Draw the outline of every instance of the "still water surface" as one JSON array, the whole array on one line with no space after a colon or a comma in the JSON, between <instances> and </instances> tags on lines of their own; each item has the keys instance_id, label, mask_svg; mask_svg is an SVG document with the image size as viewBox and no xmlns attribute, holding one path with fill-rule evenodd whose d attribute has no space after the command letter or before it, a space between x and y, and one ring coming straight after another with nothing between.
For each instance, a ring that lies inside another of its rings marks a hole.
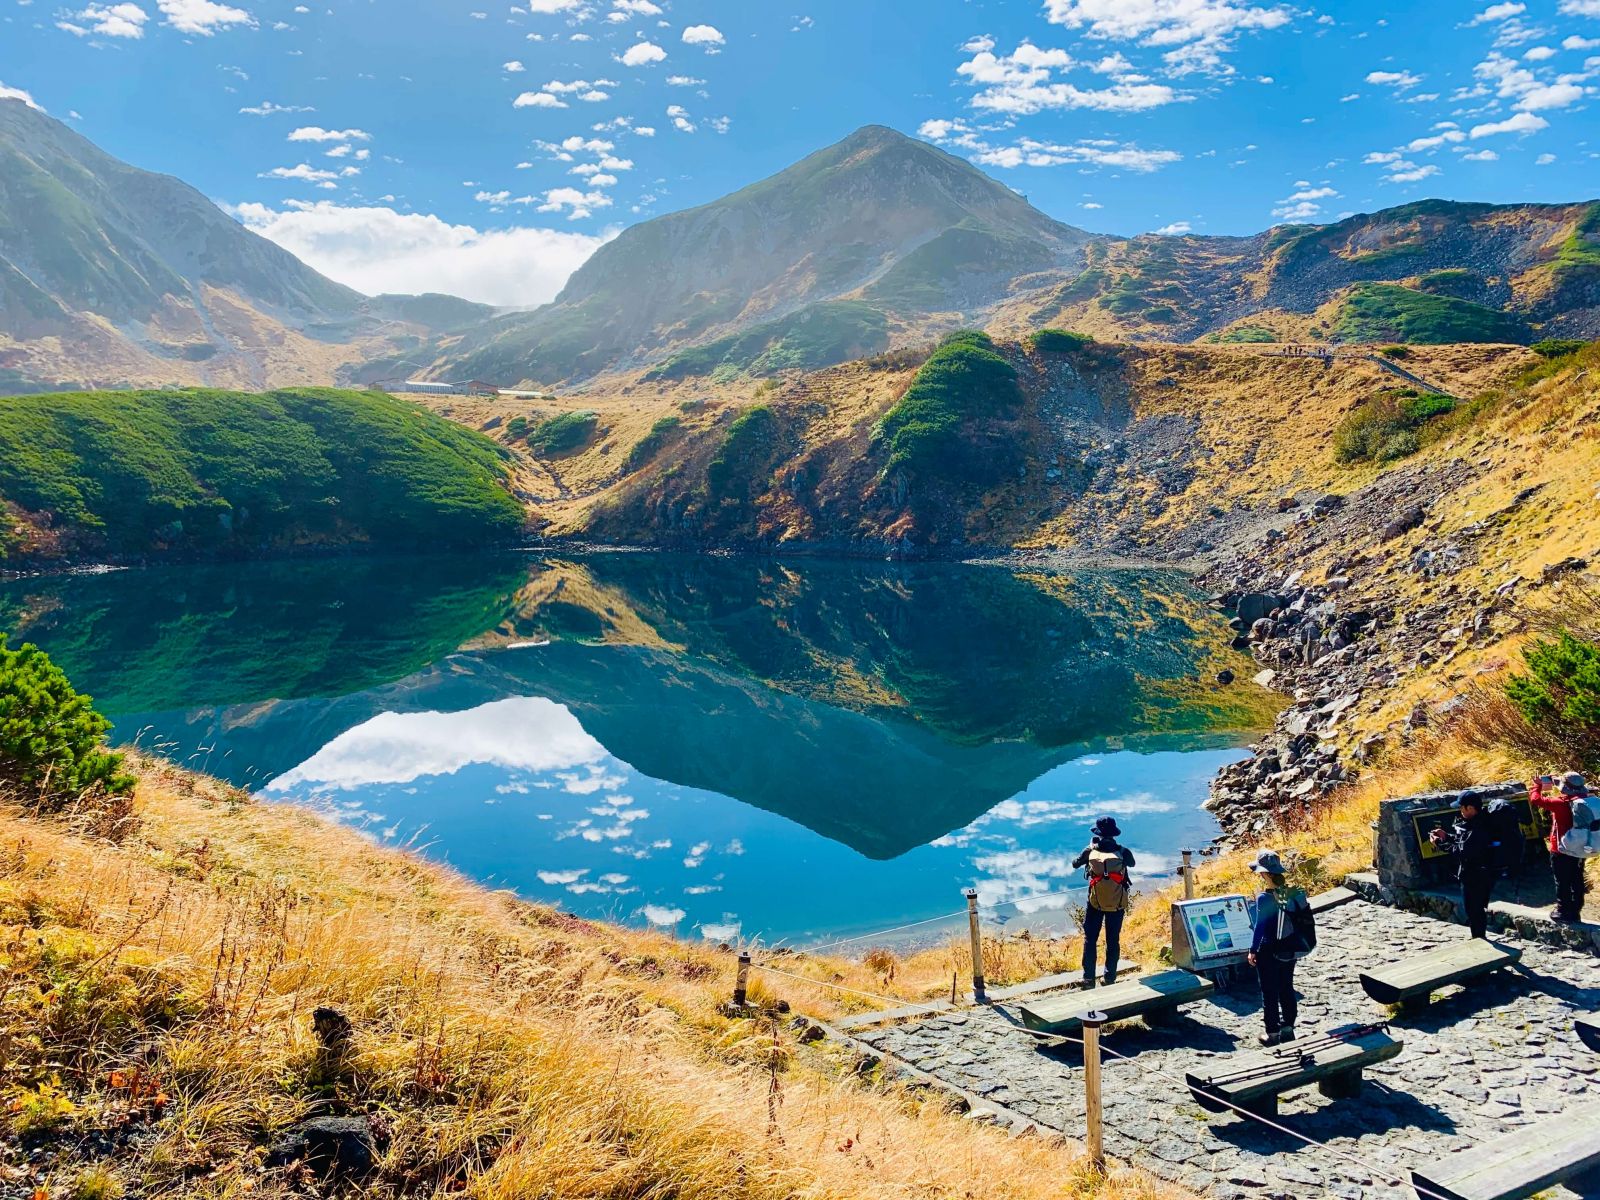
<instances>
[{"instance_id":1,"label":"still water surface","mask_svg":"<svg viewBox=\"0 0 1600 1200\"><path fill-rule=\"evenodd\" d=\"M1268 717L1270 699L1242 684L1222 690L1203 684L1225 660L1227 630L1176 575L1123 571L1024 574L988 567L792 563L622 553L587 556L352 560L152 569L19 582L0 587L0 627L43 646L115 722L114 734L249 787L266 800L311 804L390 842L412 844L480 880L587 915L673 927L685 936L814 942L952 911L968 885L1010 926L1060 927L1072 897L1033 898L1082 885L1070 866L1095 815L1115 814L1146 878L1172 869L1179 847L1205 844L1215 827L1200 805L1209 778Z\"/></svg>"}]
</instances>

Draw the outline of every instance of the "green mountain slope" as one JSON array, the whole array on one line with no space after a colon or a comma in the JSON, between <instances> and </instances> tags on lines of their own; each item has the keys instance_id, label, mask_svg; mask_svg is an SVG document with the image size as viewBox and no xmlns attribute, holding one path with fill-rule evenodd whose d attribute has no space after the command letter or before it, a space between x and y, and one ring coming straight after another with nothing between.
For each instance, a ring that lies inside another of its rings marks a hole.
<instances>
[{"instance_id":1,"label":"green mountain slope","mask_svg":"<svg viewBox=\"0 0 1600 1200\"><path fill-rule=\"evenodd\" d=\"M507 489L505 451L475 432L387 395L326 389L285 390L259 394L188 388L184 390L46 394L12 398L0 410L0 499L8 511L0 558L107 556L125 558L165 552L239 554L307 546L354 544L434 548L483 545L512 539L522 528L522 509Z\"/></svg>"}]
</instances>

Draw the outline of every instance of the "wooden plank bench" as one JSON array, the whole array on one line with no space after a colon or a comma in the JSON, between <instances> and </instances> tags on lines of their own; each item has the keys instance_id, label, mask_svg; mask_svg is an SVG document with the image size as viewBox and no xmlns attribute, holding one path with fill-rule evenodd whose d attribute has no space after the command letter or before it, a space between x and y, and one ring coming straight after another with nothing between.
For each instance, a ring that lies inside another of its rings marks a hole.
<instances>
[{"instance_id":1,"label":"wooden plank bench","mask_svg":"<svg viewBox=\"0 0 1600 1200\"><path fill-rule=\"evenodd\" d=\"M1575 1030L1579 1038L1590 1050L1600 1053L1600 1014L1586 1014L1578 1016L1575 1020Z\"/></svg>"},{"instance_id":2,"label":"wooden plank bench","mask_svg":"<svg viewBox=\"0 0 1600 1200\"><path fill-rule=\"evenodd\" d=\"M1110 1022L1140 1016L1153 1025L1168 1020L1179 1006L1209 997L1215 992L1215 985L1203 977L1181 970L1173 970L1104 987L1033 1000L1017 1008L1027 1030L1050 1034L1071 1033L1081 1028L1083 1016L1099 1010Z\"/></svg>"},{"instance_id":3,"label":"wooden plank bench","mask_svg":"<svg viewBox=\"0 0 1600 1200\"><path fill-rule=\"evenodd\" d=\"M1318 894L1309 898L1309 907L1315 915L1360 899L1358 894L1342 885Z\"/></svg>"},{"instance_id":4,"label":"wooden plank bench","mask_svg":"<svg viewBox=\"0 0 1600 1200\"><path fill-rule=\"evenodd\" d=\"M1419 1197L1443 1197L1447 1200L1522 1200L1600 1166L1600 1140L1589 1133L1600 1119L1600 1101L1576 1106L1459 1153L1441 1157L1424 1168L1412 1170L1411 1179Z\"/></svg>"},{"instance_id":5,"label":"wooden plank bench","mask_svg":"<svg viewBox=\"0 0 1600 1200\"><path fill-rule=\"evenodd\" d=\"M1404 1044L1379 1026L1344 1026L1262 1050L1234 1054L1188 1071L1185 1080L1194 1099L1209 1112L1233 1112L1233 1105L1260 1116L1275 1117L1279 1095L1315 1083L1322 1094L1331 1098L1351 1097L1360 1091L1363 1067L1398 1056Z\"/></svg>"},{"instance_id":6,"label":"wooden plank bench","mask_svg":"<svg viewBox=\"0 0 1600 1200\"><path fill-rule=\"evenodd\" d=\"M1381 1004L1400 1004L1405 1012L1414 1012L1427 1007L1433 992L1448 985L1464 983L1518 962L1522 953L1520 949L1498 945L1482 939L1465 939L1358 975L1360 983L1369 997Z\"/></svg>"}]
</instances>

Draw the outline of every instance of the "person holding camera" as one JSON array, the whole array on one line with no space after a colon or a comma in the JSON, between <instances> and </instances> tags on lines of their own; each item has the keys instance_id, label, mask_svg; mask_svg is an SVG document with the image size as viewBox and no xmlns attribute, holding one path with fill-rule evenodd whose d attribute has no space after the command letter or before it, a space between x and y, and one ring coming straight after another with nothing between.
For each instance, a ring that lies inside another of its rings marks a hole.
<instances>
[{"instance_id":1,"label":"person holding camera","mask_svg":"<svg viewBox=\"0 0 1600 1200\"><path fill-rule=\"evenodd\" d=\"M1461 884L1463 905L1472 938L1485 939L1487 935L1487 910L1494 884L1500 873L1497 836L1479 798L1464 793L1459 799L1459 816L1451 829L1435 828L1428 837L1435 848L1455 854L1457 861L1457 877Z\"/></svg>"},{"instance_id":2,"label":"person holding camera","mask_svg":"<svg viewBox=\"0 0 1600 1200\"><path fill-rule=\"evenodd\" d=\"M1103 816L1094 823L1091 843L1073 861L1073 868L1086 868L1089 882L1083 925L1083 988L1094 987L1099 941L1103 930L1105 938L1105 973L1101 981L1107 987L1116 981L1120 954L1120 936L1131 884L1128 868L1134 865L1134 856L1128 848L1119 843L1120 829L1113 817Z\"/></svg>"},{"instance_id":3,"label":"person holding camera","mask_svg":"<svg viewBox=\"0 0 1600 1200\"><path fill-rule=\"evenodd\" d=\"M1562 777L1558 790L1554 775L1542 775L1529 784L1529 799L1533 806L1549 814L1552 826L1549 842L1551 865L1556 887L1556 905L1551 915L1554 921L1566 925L1580 922L1585 893L1584 858L1565 852L1562 841L1574 826L1574 804L1586 802L1588 791L1583 775L1570 771Z\"/></svg>"}]
</instances>

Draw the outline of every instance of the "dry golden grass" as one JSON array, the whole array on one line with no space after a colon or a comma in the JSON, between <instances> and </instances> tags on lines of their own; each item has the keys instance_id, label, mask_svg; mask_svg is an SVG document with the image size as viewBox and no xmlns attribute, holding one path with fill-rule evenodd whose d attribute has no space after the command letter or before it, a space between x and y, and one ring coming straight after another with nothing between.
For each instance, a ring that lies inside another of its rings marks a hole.
<instances>
[{"instance_id":1,"label":"dry golden grass","mask_svg":"<svg viewBox=\"0 0 1600 1200\"><path fill-rule=\"evenodd\" d=\"M279 1195L295 1182L261 1165L274 1133L312 1113L365 1112L384 1136L381 1167L365 1195L463 1193L485 1197L1040 1197L1177 1195L1125 1170L1105 1184L1059 1139L1014 1138L954 1116L940 1099L858 1079L850 1051L801 1047L771 1001L809 1007L805 988L759 977L751 995L768 1003L752 1018L731 1019L718 1009L732 987L732 956L709 947L582 921L514 900L293 808L253 804L223 785L145 760L137 799L141 828L119 846L11 813L0 816L0 1004L4 1102L14 1136L44 1140L43 1195ZM317 1006L333 1007L354 1022L348 1051L325 1050L308 1019ZM873 982L895 968L892 956L874 956L870 966L802 960L797 968Z\"/></svg>"}]
</instances>

